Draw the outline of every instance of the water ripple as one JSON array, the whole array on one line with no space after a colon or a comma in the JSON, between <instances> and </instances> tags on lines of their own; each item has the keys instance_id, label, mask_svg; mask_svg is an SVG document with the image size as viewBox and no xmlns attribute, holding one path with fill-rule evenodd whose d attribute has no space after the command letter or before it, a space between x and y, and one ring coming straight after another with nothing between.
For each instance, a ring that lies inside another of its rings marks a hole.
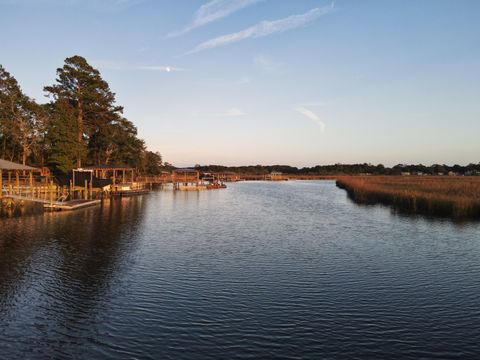
<instances>
[{"instance_id":1,"label":"water ripple","mask_svg":"<svg viewBox=\"0 0 480 360\"><path fill-rule=\"evenodd\" d=\"M0 358L177 359L259 358L312 359L477 359L480 351L480 225L472 223L466 225L415 217L397 216L384 207L355 206L331 181L318 182L256 183L233 183L228 190L193 193L159 192L135 198L113 200L100 207L74 213L60 213L1 220L0 259Z\"/></svg>"}]
</instances>

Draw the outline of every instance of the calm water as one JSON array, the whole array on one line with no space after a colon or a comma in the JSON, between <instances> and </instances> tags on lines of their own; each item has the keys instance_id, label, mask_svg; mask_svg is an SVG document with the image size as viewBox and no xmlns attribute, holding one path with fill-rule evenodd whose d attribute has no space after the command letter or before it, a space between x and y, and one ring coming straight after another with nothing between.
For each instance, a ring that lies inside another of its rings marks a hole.
<instances>
[{"instance_id":1,"label":"calm water","mask_svg":"<svg viewBox=\"0 0 480 360\"><path fill-rule=\"evenodd\" d=\"M480 223L455 224L448 221L394 215L388 208L357 206L331 181L320 182L250 183L231 184L227 190L183 193L158 192L145 196L118 200L100 207L69 213L57 213L0 220L0 359L47 358L117 359L298 358L327 359L422 359L480 359Z\"/></svg>"}]
</instances>

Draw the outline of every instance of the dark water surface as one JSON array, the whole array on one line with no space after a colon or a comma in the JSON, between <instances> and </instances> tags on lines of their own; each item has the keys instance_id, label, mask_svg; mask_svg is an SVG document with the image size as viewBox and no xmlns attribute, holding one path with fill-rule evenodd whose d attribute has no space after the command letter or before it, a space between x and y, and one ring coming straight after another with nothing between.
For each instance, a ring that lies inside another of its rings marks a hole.
<instances>
[{"instance_id":1,"label":"dark water surface","mask_svg":"<svg viewBox=\"0 0 480 360\"><path fill-rule=\"evenodd\" d=\"M247 183L231 184L227 190L176 193L164 191L141 197L122 199L94 208L68 213L55 213L0 220L0 359L54 358L103 359L309 358L314 359L480 359L480 223L457 224L447 221L395 215L388 208L359 206L351 202L344 191L336 188L333 181L319 182Z\"/></svg>"}]
</instances>

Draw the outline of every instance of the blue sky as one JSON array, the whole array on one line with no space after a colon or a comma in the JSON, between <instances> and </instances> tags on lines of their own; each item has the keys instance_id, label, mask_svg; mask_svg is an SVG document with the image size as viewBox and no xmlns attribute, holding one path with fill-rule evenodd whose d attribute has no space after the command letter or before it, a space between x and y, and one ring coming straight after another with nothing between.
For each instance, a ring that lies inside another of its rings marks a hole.
<instances>
[{"instance_id":1,"label":"blue sky","mask_svg":"<svg viewBox=\"0 0 480 360\"><path fill-rule=\"evenodd\" d=\"M161 152L165 160L180 166L199 164L283 164L309 166L317 164L367 162L391 165L398 163L467 163L480 161L480 0L338 0L334 2L319 0L60 0L0 0L0 63L18 79L26 94L44 102L43 86L55 82L55 71L67 56L82 55L99 70L117 95L118 103L125 107L125 115L135 123L150 149Z\"/></svg>"}]
</instances>

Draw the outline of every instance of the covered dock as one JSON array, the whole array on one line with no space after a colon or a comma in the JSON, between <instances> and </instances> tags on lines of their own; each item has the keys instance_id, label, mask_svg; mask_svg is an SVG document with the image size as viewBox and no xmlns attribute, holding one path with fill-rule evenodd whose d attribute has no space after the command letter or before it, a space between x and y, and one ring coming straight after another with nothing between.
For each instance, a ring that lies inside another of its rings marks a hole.
<instances>
[{"instance_id":1,"label":"covered dock","mask_svg":"<svg viewBox=\"0 0 480 360\"><path fill-rule=\"evenodd\" d=\"M202 173L196 169L186 168L181 169L177 169L173 170L171 176L174 190L181 190L185 191L192 190L199 190L222 189L226 187L222 180L219 178L218 174L208 173Z\"/></svg>"},{"instance_id":2,"label":"covered dock","mask_svg":"<svg viewBox=\"0 0 480 360\"><path fill-rule=\"evenodd\" d=\"M184 168L182 169L176 169L172 171L172 181L174 190L201 190L200 172L198 170L189 168Z\"/></svg>"},{"instance_id":3,"label":"covered dock","mask_svg":"<svg viewBox=\"0 0 480 360\"><path fill-rule=\"evenodd\" d=\"M43 204L44 208L53 209L73 210L79 208L98 204L100 201L84 200L73 200L67 186L60 186L54 183L50 176L50 172L43 168L38 168L12 162L4 159L0 159L0 197L2 200L2 205L8 208L14 207L25 202L39 203Z\"/></svg>"},{"instance_id":4,"label":"covered dock","mask_svg":"<svg viewBox=\"0 0 480 360\"><path fill-rule=\"evenodd\" d=\"M42 192L46 191L49 184L48 177L47 175L42 182L42 169L12 162L4 159L0 159L0 198L6 195L19 195L23 193L29 193L33 195L33 193L42 191Z\"/></svg>"},{"instance_id":5,"label":"covered dock","mask_svg":"<svg viewBox=\"0 0 480 360\"><path fill-rule=\"evenodd\" d=\"M83 167L82 170L88 171L92 171L93 176L99 179L111 179L113 185L121 183L134 182L135 174L135 169L130 167L118 166L114 166L106 164L100 165Z\"/></svg>"},{"instance_id":6,"label":"covered dock","mask_svg":"<svg viewBox=\"0 0 480 360\"><path fill-rule=\"evenodd\" d=\"M110 181L110 183L105 185L105 186L109 185L108 194L115 196L124 196L144 194L149 192L150 190L146 183L135 181L135 176L136 170L135 168L120 166L114 166L106 164L101 165L91 166L81 168L84 171L90 171L92 175L92 182L94 183L93 179L98 179L98 182L104 181Z\"/></svg>"}]
</instances>

